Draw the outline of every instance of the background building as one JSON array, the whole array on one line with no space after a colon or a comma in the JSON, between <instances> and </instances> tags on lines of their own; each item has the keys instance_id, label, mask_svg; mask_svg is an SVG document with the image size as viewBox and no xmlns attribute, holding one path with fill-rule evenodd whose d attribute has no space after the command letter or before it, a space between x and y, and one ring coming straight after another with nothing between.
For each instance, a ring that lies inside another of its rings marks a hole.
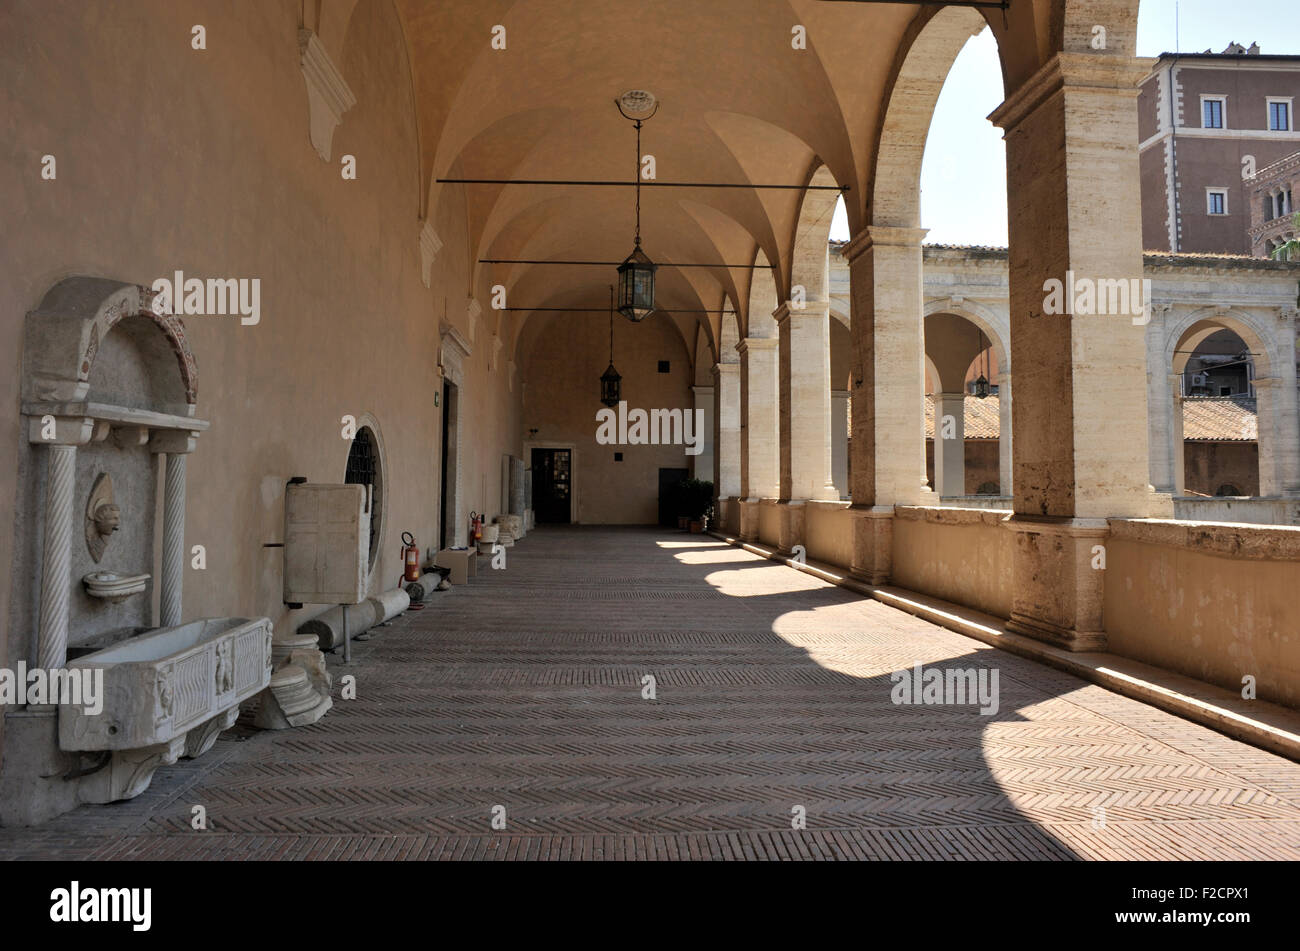
<instances>
[{"instance_id":1,"label":"background building","mask_svg":"<svg viewBox=\"0 0 1300 951\"><path fill-rule=\"evenodd\" d=\"M1145 249L1191 253L1260 254L1252 232L1256 214L1264 211L1256 199L1254 176L1300 150L1300 132L1296 132L1295 103L1300 97L1300 56L1262 54L1254 43L1247 49L1233 42L1222 53L1162 54L1150 74L1142 81L1139 102L1139 134L1141 159L1143 240Z\"/></svg>"}]
</instances>

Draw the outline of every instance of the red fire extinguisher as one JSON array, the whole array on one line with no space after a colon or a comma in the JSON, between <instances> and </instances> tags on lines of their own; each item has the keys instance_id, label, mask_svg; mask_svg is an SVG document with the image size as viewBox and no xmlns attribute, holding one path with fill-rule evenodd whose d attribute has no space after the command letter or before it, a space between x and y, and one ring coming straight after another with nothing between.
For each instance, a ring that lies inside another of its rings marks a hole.
<instances>
[{"instance_id":1,"label":"red fire extinguisher","mask_svg":"<svg viewBox=\"0 0 1300 951\"><path fill-rule=\"evenodd\" d=\"M470 520L470 535L471 541L476 542L482 539L482 533L483 517L471 511Z\"/></svg>"},{"instance_id":2,"label":"red fire extinguisher","mask_svg":"<svg viewBox=\"0 0 1300 951\"><path fill-rule=\"evenodd\" d=\"M404 545L402 553L404 561L404 568L403 581L408 582L416 582L420 579L419 550L414 537L410 532L403 532L402 539Z\"/></svg>"}]
</instances>

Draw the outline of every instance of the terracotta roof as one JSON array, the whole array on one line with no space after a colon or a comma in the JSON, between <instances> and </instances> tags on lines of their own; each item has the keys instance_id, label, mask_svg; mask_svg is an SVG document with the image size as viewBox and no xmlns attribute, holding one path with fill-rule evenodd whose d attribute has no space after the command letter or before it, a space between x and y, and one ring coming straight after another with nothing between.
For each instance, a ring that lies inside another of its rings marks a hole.
<instances>
[{"instance_id":1,"label":"terracotta roof","mask_svg":"<svg viewBox=\"0 0 1300 951\"><path fill-rule=\"evenodd\" d=\"M982 400L974 396L967 395L965 399L964 422L964 439L997 439L999 435L999 397L992 395ZM932 394L927 394L925 408L925 437L932 440L934 433L934 398Z\"/></svg>"},{"instance_id":2,"label":"terracotta roof","mask_svg":"<svg viewBox=\"0 0 1300 951\"><path fill-rule=\"evenodd\" d=\"M1258 431L1255 400L1240 396L1230 397L1189 397L1184 400L1184 439L1189 440L1214 441L1258 441ZM964 436L969 439L998 439L1000 430L1000 402L998 396L990 396L983 400L967 395L965 399ZM925 438L932 439L934 435L934 396L928 393L925 398Z\"/></svg>"},{"instance_id":3,"label":"terracotta roof","mask_svg":"<svg viewBox=\"0 0 1300 951\"><path fill-rule=\"evenodd\" d=\"M1191 440L1241 441L1257 441L1258 431L1255 400L1239 396L1229 397L1190 397L1184 399L1184 438Z\"/></svg>"}]
</instances>

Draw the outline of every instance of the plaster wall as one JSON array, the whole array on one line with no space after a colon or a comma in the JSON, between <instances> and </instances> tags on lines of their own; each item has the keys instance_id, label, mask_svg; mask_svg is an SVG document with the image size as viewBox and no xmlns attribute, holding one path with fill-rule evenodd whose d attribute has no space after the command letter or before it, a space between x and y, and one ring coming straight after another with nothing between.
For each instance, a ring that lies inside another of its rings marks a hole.
<instances>
[{"instance_id":1,"label":"plaster wall","mask_svg":"<svg viewBox=\"0 0 1300 951\"><path fill-rule=\"evenodd\" d=\"M286 1L251 5L199 2L180 7L156 0L109 6L19 0L0 9L0 33L6 37L0 84L0 109L7 148L0 157L0 205L25 226L0 234L0 354L7 365L0 375L0 441L20 462L0 469L0 522L26 530L39 512L26 484L29 453L18 415L23 317L59 279L81 273L149 284L180 269L189 277L261 279L261 322L244 326L237 315L183 318L198 367L198 415L212 422L189 462L186 546L205 545L207 568L184 575L185 619L214 615L269 615L278 630L291 630L323 606L287 612L282 602L282 550L264 546L282 541L284 484L296 474L321 482L342 482L350 443L341 437L341 416L373 414L385 448L387 512L371 589L388 586L400 573L397 539L403 529L414 532L423 548L436 539L440 430L438 348L441 318L467 334L464 211L452 195L435 212L443 246L426 289L421 277L419 179L411 84L400 24L390 5L359 3L347 24L321 37L357 99L334 133L331 162L322 161L310 142L308 95L298 59L299 4ZM518 395L508 387L504 362L489 370L486 327L465 366L462 394L473 436L461 464L470 508L500 493L495 461L518 445ZM30 601L28 554L15 564L10 531L0 532L0 618L14 618L16 600ZM27 656L30 632L25 613L21 629L0 640L0 666ZM57 179L41 180L41 158L48 153L57 159ZM207 50L191 49L191 26L207 27ZM340 175L344 155L356 156L357 180Z\"/></svg>"},{"instance_id":2,"label":"plaster wall","mask_svg":"<svg viewBox=\"0 0 1300 951\"><path fill-rule=\"evenodd\" d=\"M598 445L596 413L601 409L599 379L609 362L606 318L590 314L544 313L530 319L546 323L534 333L530 327L525 339L532 342L521 356L524 382L523 424L531 431L526 438L531 446L573 449L571 521L583 524L656 524L658 520L658 469L664 468L690 469L693 457L686 454L684 445ZM615 317L615 366L622 377L621 390L628 410L680 409L684 416L695 406L689 360L681 335L664 315L653 315L634 326L621 317ZM669 360L670 373L658 373L659 360ZM593 320L599 321L600 332L594 332ZM623 454L623 461L615 461L615 453Z\"/></svg>"},{"instance_id":3,"label":"plaster wall","mask_svg":"<svg viewBox=\"0 0 1300 951\"><path fill-rule=\"evenodd\" d=\"M891 583L983 611L1001 618L1009 618L1012 603L1014 535L1003 526L1007 512L957 508L897 507L893 523L892 570Z\"/></svg>"},{"instance_id":4,"label":"plaster wall","mask_svg":"<svg viewBox=\"0 0 1300 951\"><path fill-rule=\"evenodd\" d=\"M1300 529L1200 523L1112 520L1108 543L1104 610L1110 651L1234 690L1241 690L1243 675L1257 678L1258 698L1300 707L1300 638L1294 594L1300 584Z\"/></svg>"}]
</instances>

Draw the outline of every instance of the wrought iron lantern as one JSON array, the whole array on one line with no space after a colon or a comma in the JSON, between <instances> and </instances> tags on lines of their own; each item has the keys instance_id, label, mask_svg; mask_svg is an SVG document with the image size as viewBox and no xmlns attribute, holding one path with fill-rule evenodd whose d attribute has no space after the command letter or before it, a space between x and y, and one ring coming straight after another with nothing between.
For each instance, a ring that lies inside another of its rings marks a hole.
<instances>
[{"instance_id":1,"label":"wrought iron lantern","mask_svg":"<svg viewBox=\"0 0 1300 951\"><path fill-rule=\"evenodd\" d=\"M610 286L610 364L600 379L601 385L601 402L606 406L611 408L617 406L621 399L621 378L614 366L613 360L614 338L613 316L614 312L614 288Z\"/></svg>"},{"instance_id":2,"label":"wrought iron lantern","mask_svg":"<svg viewBox=\"0 0 1300 951\"><path fill-rule=\"evenodd\" d=\"M641 129L643 122L657 112L658 103L652 93L635 90L624 93L616 102L621 114L635 123L637 156L636 171L636 216L634 249L619 267L618 311L630 321L639 322L653 312L655 305L654 283L657 267L642 250L640 237Z\"/></svg>"},{"instance_id":3,"label":"wrought iron lantern","mask_svg":"<svg viewBox=\"0 0 1300 951\"><path fill-rule=\"evenodd\" d=\"M990 394L990 386L987 374L989 363L988 352L984 345L982 329L977 326L980 350L977 354L977 361L980 354L985 355L984 366L985 372L981 373L975 381L973 387L975 396L982 400L987 398Z\"/></svg>"}]
</instances>

